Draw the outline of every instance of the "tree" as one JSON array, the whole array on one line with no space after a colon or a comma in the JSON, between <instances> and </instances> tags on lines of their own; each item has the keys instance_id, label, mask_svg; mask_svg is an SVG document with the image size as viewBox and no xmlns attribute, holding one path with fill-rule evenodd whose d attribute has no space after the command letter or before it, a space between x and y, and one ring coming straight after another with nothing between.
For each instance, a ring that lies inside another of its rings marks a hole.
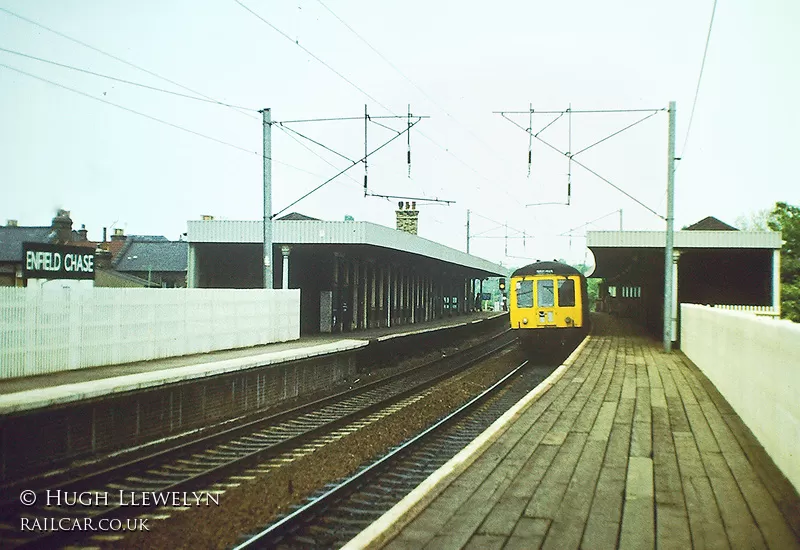
<instances>
[{"instance_id":1,"label":"tree","mask_svg":"<svg viewBox=\"0 0 800 550\"><path fill-rule=\"evenodd\" d=\"M772 211L768 209L763 209L751 213L748 215L741 215L736 218L734 224L738 229L746 231L768 231L769 227L768 222L772 213Z\"/></svg>"},{"instance_id":2,"label":"tree","mask_svg":"<svg viewBox=\"0 0 800 550\"><path fill-rule=\"evenodd\" d=\"M590 310L595 311L596 302L599 298L599 286L603 279L593 278L587 278L587 291L589 302ZM585 275L591 271L593 267L583 263L579 263L572 266ZM562 259L562 263L565 263Z\"/></svg>"},{"instance_id":3,"label":"tree","mask_svg":"<svg viewBox=\"0 0 800 550\"><path fill-rule=\"evenodd\" d=\"M777 202L770 214L767 221L769 229L782 232L783 244L781 251L781 302L782 316L795 322L800 322L800 207L791 205L784 202Z\"/></svg>"}]
</instances>

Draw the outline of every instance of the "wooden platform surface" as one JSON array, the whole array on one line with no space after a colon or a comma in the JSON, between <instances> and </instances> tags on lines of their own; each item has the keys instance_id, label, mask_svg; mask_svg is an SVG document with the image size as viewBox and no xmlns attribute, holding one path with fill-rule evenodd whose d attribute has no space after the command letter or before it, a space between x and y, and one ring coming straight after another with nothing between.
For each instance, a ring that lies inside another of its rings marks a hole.
<instances>
[{"instance_id":1,"label":"wooden platform surface","mask_svg":"<svg viewBox=\"0 0 800 550\"><path fill-rule=\"evenodd\" d=\"M467 469L384 547L392 550L426 548L436 549L627 548L755 548L800 549L800 502L796 491L777 469L745 425L702 373L680 352L665 354L658 343L622 320L598 314L590 341L558 382L540 398Z\"/></svg>"}]
</instances>

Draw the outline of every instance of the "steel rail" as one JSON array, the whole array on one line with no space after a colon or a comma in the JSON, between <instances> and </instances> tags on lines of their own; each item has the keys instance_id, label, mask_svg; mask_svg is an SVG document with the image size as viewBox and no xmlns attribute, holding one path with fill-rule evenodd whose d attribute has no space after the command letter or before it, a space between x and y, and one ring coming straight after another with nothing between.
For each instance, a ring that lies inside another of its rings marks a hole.
<instances>
[{"instance_id":1,"label":"steel rail","mask_svg":"<svg viewBox=\"0 0 800 550\"><path fill-rule=\"evenodd\" d=\"M368 395L371 390L389 387L392 383L408 379L433 365L445 363L477 351L486 346L486 341L453 355L439 358L407 370L266 418L257 420L149 455L40 491L37 495L37 501L45 496L46 491L87 491L86 487L104 487L113 481L124 482L130 474L152 470L175 460L195 454L204 447L208 449L225 441L222 445L232 445L231 437L249 437L262 426L295 420L308 412L316 412L321 405L332 406L345 403L345 399ZM156 476L149 474L142 477L163 477L165 484L158 487L157 492L189 491L208 485L215 479L227 477L231 472L245 469L253 463L266 460L285 453L290 449L302 447L304 443L362 419L377 411L391 406L438 383L442 380L509 345L516 340L502 341L511 332L507 330L496 335L487 342L501 342L490 351L404 390L307 429L303 429L293 435L287 433L285 439L226 460L193 474L186 471L182 478L170 483L167 474ZM17 548L38 548L85 538L84 533L56 531L42 534L21 543ZM81 510L95 522L105 518L116 518L139 514L159 505L155 502L150 506L129 506L111 505L92 514L86 507ZM16 517L42 510L40 506L23 508L15 501L10 503L2 517ZM174 471L173 476L183 475Z\"/></svg>"},{"instance_id":2,"label":"steel rail","mask_svg":"<svg viewBox=\"0 0 800 550\"><path fill-rule=\"evenodd\" d=\"M271 536L276 536L312 515L342 494L353 490L354 486L374 473L381 466L389 463L426 438L435 433L470 411L483 402L504 386L507 381L515 375L528 364L526 360L489 387L460 407L415 436L356 473L278 521L263 529L235 547L234 550L242 550L253 547L265 538Z\"/></svg>"}]
</instances>

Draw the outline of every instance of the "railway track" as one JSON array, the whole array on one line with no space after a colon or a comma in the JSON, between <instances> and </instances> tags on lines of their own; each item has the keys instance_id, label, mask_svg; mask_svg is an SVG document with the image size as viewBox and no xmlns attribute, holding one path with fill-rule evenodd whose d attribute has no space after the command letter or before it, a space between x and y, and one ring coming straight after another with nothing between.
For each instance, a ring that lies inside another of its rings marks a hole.
<instances>
[{"instance_id":1,"label":"railway track","mask_svg":"<svg viewBox=\"0 0 800 550\"><path fill-rule=\"evenodd\" d=\"M438 382L515 342L508 331L472 348L409 370L285 412L239 426L36 491L6 495L0 505L0 548L34 548L63 546L80 540L89 545L112 543L124 535L111 533L96 534L87 538L85 530L61 530L52 528L63 523L78 520L96 526L114 521L122 522L134 517L138 520L159 520L183 507L193 505L193 499L213 500L230 487L266 471L360 427L373 419L390 413L417 399ZM178 496L178 502L165 502L154 495ZM190 501L180 500L180 495L188 495ZM22 525L35 528L24 532Z\"/></svg>"},{"instance_id":2,"label":"railway track","mask_svg":"<svg viewBox=\"0 0 800 550\"><path fill-rule=\"evenodd\" d=\"M420 434L385 455L355 474L309 498L305 504L259 531L243 537L235 549L271 548L332 548L342 546L387 511L443 464L467 445L500 416L549 375L555 367L530 367L525 362L482 393Z\"/></svg>"}]
</instances>

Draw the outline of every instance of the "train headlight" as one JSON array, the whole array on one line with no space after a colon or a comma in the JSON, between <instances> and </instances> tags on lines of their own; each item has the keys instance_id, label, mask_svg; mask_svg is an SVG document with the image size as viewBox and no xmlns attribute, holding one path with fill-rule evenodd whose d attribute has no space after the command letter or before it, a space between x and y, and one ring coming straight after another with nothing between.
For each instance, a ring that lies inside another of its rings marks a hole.
<instances>
[{"instance_id":1,"label":"train headlight","mask_svg":"<svg viewBox=\"0 0 800 550\"><path fill-rule=\"evenodd\" d=\"M572 324L573 322L572 318L568 316L565 318L565 322L568 324Z\"/></svg>"},{"instance_id":2,"label":"train headlight","mask_svg":"<svg viewBox=\"0 0 800 550\"><path fill-rule=\"evenodd\" d=\"M523 317L522 322L523 325L527 325L528 323L528 319L527 317Z\"/></svg>"}]
</instances>

